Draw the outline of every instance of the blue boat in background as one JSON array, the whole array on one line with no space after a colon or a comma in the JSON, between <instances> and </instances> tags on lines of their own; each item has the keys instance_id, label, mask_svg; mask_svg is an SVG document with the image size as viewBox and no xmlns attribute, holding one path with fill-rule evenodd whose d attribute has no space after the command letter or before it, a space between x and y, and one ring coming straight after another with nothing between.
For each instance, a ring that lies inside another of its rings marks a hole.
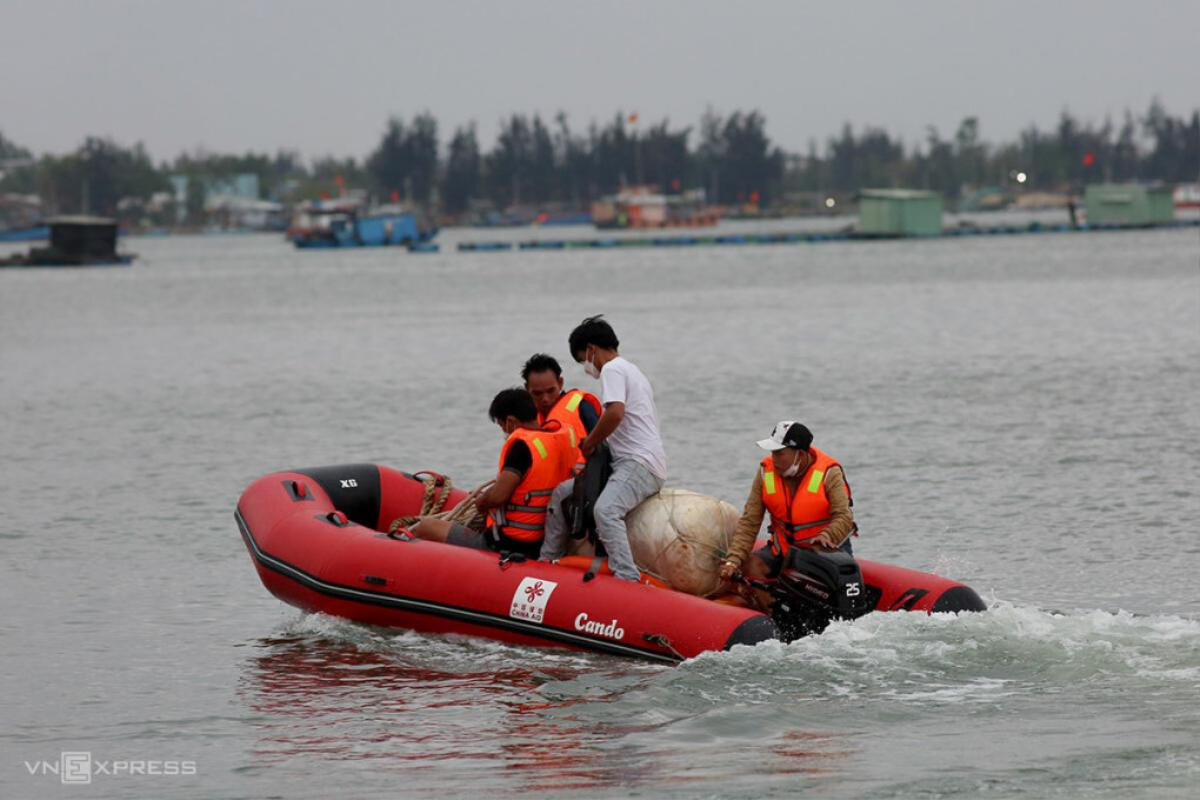
<instances>
[{"instance_id":1,"label":"blue boat in background","mask_svg":"<svg viewBox=\"0 0 1200 800\"><path fill-rule=\"evenodd\" d=\"M0 242L14 242L42 241L50 239L50 229L48 225L40 225L31 227L14 229L0 230Z\"/></svg>"},{"instance_id":2,"label":"blue boat in background","mask_svg":"<svg viewBox=\"0 0 1200 800\"><path fill-rule=\"evenodd\" d=\"M292 238L296 247L305 249L363 247L398 246L414 249L431 241L437 233L437 228L422 225L417 215L406 211L388 211L380 210L365 214L347 210L340 210L329 213L325 224L310 229Z\"/></svg>"}]
</instances>

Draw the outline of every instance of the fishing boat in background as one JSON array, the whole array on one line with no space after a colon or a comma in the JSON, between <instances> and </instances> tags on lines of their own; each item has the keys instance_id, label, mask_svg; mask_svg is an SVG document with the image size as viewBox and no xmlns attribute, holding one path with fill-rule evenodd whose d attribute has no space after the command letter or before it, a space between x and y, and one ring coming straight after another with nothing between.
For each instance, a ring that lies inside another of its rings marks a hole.
<instances>
[{"instance_id":1,"label":"fishing boat in background","mask_svg":"<svg viewBox=\"0 0 1200 800\"><path fill-rule=\"evenodd\" d=\"M676 227L707 227L716 225L721 219L721 209L707 204L705 191L701 188L670 195L660 193L653 186L631 186L593 203L591 214L593 224L600 229L625 228L638 229Z\"/></svg>"},{"instance_id":2,"label":"fishing boat in background","mask_svg":"<svg viewBox=\"0 0 1200 800\"><path fill-rule=\"evenodd\" d=\"M1200 208L1200 184L1183 184L1175 187L1173 194L1174 207L1178 209L1193 209Z\"/></svg>"},{"instance_id":3,"label":"fishing boat in background","mask_svg":"<svg viewBox=\"0 0 1200 800\"><path fill-rule=\"evenodd\" d=\"M363 211L359 206L348 204L306 208L295 217L288 233L295 246L302 249L395 246L421 249L429 244L437 233L437 228L426 224L414 213L397 206L383 206L370 211Z\"/></svg>"},{"instance_id":4,"label":"fishing boat in background","mask_svg":"<svg viewBox=\"0 0 1200 800\"><path fill-rule=\"evenodd\" d=\"M118 227L116 221L108 218L84 216L63 216L47 220L49 247L34 247L26 254L19 254L0 260L0 266L15 267L59 267L127 265L133 262L135 255L119 253L117 249Z\"/></svg>"},{"instance_id":5,"label":"fishing boat in background","mask_svg":"<svg viewBox=\"0 0 1200 800\"><path fill-rule=\"evenodd\" d=\"M365 196L349 195L334 199L325 199L313 201L304 201L296 206L285 233L286 239L290 241L327 235L332 221L353 214L357 214L365 206Z\"/></svg>"}]
</instances>

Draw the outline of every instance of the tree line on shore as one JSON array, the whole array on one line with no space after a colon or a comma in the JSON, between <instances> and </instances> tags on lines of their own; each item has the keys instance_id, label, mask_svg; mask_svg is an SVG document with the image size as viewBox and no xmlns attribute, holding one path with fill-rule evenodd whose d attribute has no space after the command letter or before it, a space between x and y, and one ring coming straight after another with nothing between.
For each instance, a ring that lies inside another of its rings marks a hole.
<instances>
[{"instance_id":1,"label":"tree line on shore","mask_svg":"<svg viewBox=\"0 0 1200 800\"><path fill-rule=\"evenodd\" d=\"M668 119L640 126L634 114L617 113L607 122L576 131L562 112L549 121L536 114L513 114L502 120L495 143L484 151L474 122L455 128L444 148L437 120L429 113L390 118L376 148L365 158L327 156L307 162L295 151L238 154L188 153L155 165L142 143L127 147L107 138L90 136L71 154L37 156L0 134L0 193L38 195L48 213L90 212L117 216L125 199L143 200L172 190L170 175L189 176L185 217L203 214L205 183L247 173L257 175L261 197L288 203L337 195L351 188L363 189L379 201L402 200L430 211L457 217L480 208L504 209L516 206L585 210L591 202L630 184L650 184L665 193L704 188L710 203L775 207L797 198L850 193L868 187L928 188L955 199L973 187L1012 185L1019 174L1024 188L1076 192L1086 183L1101 181L1200 181L1200 110L1176 117L1155 100L1141 117L1126 111L1120 124L1083 122L1063 111L1054 129L1026 128L1014 142L984 142L977 117L966 117L950 139L931 126L922 141L909 145L882 128L868 125L856 132L848 123L821 147L813 140L804 154L786 153L767 137L765 116L758 111L706 112L696 127L672 125Z\"/></svg>"}]
</instances>

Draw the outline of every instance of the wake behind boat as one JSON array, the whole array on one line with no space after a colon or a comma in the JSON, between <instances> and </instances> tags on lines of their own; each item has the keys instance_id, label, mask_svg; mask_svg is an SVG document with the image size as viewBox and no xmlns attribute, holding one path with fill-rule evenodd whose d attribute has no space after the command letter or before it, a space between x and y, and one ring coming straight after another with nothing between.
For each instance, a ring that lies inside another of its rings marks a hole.
<instances>
[{"instance_id":1,"label":"wake behind boat","mask_svg":"<svg viewBox=\"0 0 1200 800\"><path fill-rule=\"evenodd\" d=\"M873 611L902 610L934 612L985 610L985 605L970 587L939 576L838 554L808 554L780 579L780 596L771 615L745 606L734 594L709 599L679 592L644 575L641 583L616 579L589 557L572 557L551 563L413 538L402 528L388 534L394 520L420 513L427 492L443 493L444 508L454 508L468 493L426 482L412 474L370 463L277 472L254 481L241 496L234 516L264 586L283 601L310 612L320 612L366 624L430 632L475 635L523 645L573 648L673 662L737 645L792 638L822 629L832 617L853 617Z\"/></svg>"}]
</instances>

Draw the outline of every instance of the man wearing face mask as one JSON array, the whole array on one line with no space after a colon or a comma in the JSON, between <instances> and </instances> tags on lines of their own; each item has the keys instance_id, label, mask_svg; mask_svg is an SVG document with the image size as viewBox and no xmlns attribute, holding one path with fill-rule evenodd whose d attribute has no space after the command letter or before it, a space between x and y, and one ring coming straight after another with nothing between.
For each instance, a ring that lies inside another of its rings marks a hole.
<instances>
[{"instance_id":1,"label":"man wearing face mask","mask_svg":"<svg viewBox=\"0 0 1200 800\"><path fill-rule=\"evenodd\" d=\"M500 454L498 472L494 481L477 488L473 494L478 510L487 514L485 530L477 531L458 523L431 517L425 517L410 529L418 538L475 548L520 553L536 559L542 545L547 508L553 489L572 473L578 451L567 433L558 422L539 423L537 409L529 392L521 388L510 388L497 393L489 409L489 416L504 432L506 439Z\"/></svg>"},{"instance_id":2,"label":"man wearing face mask","mask_svg":"<svg viewBox=\"0 0 1200 800\"><path fill-rule=\"evenodd\" d=\"M571 332L568 342L571 356L583 366L588 375L600 381L600 399L603 411L595 426L580 444L582 454L589 457L601 442L607 442L612 454L612 473L593 507L597 535L608 556L609 567L617 578L636 581L641 577L632 557L625 520L626 514L644 500L661 489L666 476L666 458L659 429L658 415L650 382L637 366L620 356L618 340L611 326L600 316L586 318ZM553 561L565 554L566 528L561 512L561 500L571 493L574 481L567 481L556 489L546 521L546 538L540 558Z\"/></svg>"},{"instance_id":3,"label":"man wearing face mask","mask_svg":"<svg viewBox=\"0 0 1200 800\"><path fill-rule=\"evenodd\" d=\"M761 463L720 571L722 579L728 579L740 568L751 578L777 578L789 549L794 546L825 550L839 549L851 554L849 537L856 533L850 488L837 461L811 445L813 436L807 427L795 421L781 421L774 428L770 437L757 442L758 446L771 452ZM763 521L768 514L770 539L768 546L750 553Z\"/></svg>"}]
</instances>

